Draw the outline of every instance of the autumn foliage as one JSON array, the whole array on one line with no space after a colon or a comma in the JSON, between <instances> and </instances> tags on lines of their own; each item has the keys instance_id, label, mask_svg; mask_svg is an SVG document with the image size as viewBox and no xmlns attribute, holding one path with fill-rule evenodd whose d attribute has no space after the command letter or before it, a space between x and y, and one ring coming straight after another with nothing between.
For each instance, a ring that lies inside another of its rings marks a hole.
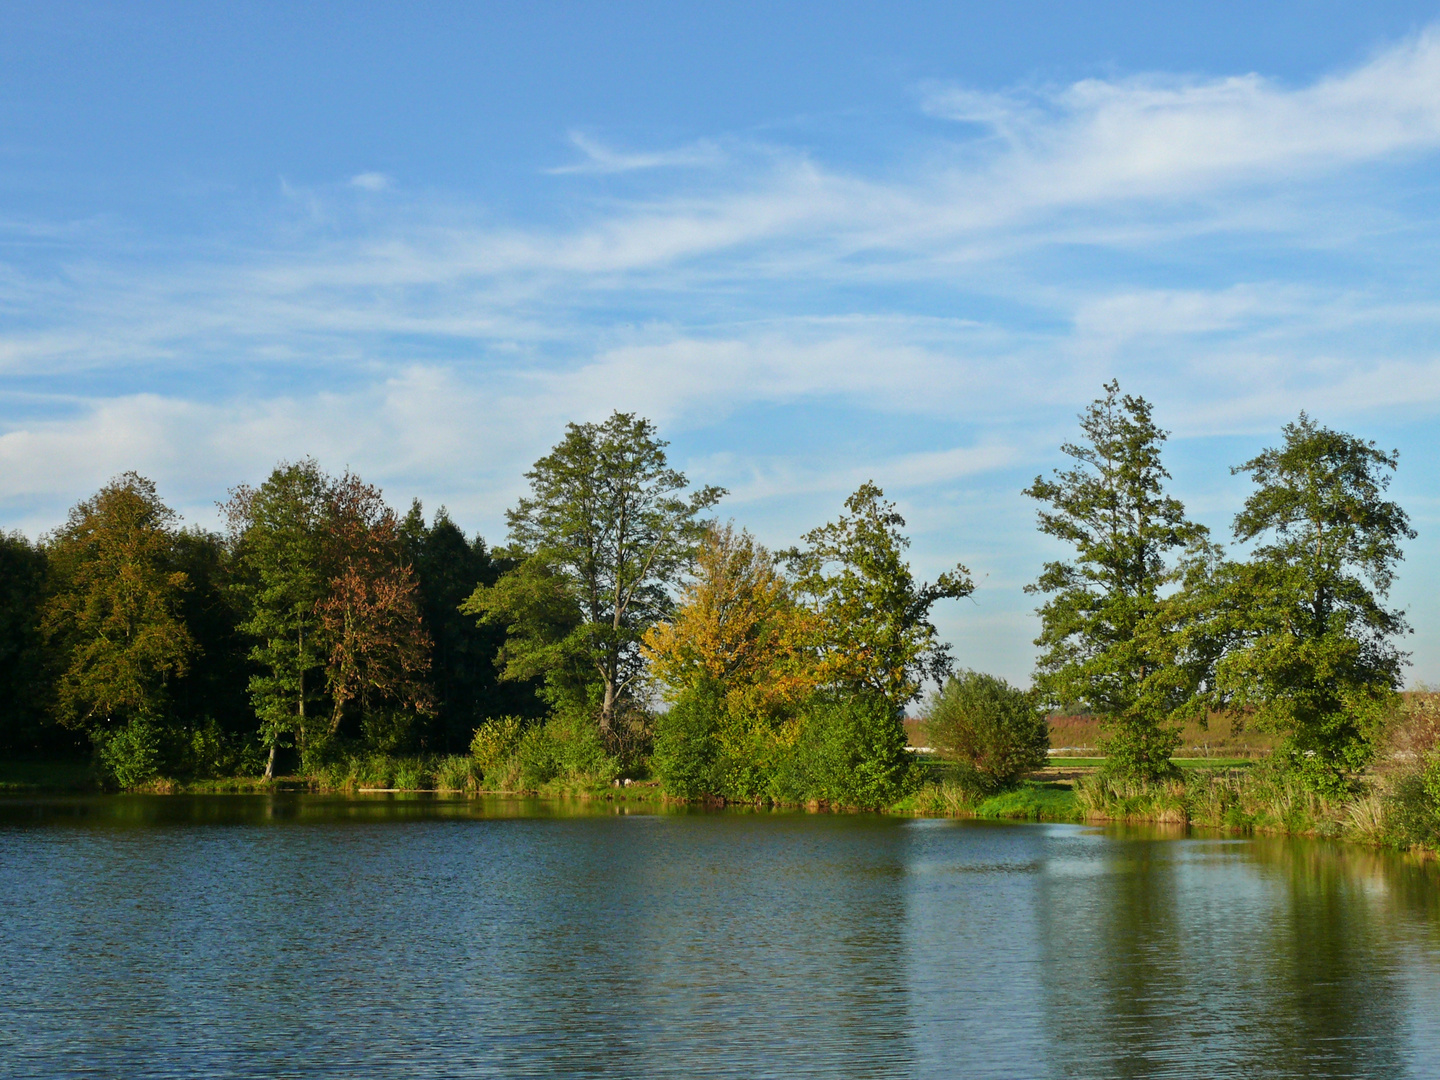
<instances>
[{"instance_id":1,"label":"autumn foliage","mask_svg":"<svg viewBox=\"0 0 1440 1080\"><path fill-rule=\"evenodd\" d=\"M338 729L346 704L356 701L363 710L387 704L425 714L433 709L433 699L426 676L430 666L431 638L421 622L417 580L410 566L402 562L396 515L384 502L378 489L347 473L333 488L328 528L334 563L328 593L317 605L323 638L329 647L325 673L332 702L331 733Z\"/></svg>"},{"instance_id":2,"label":"autumn foliage","mask_svg":"<svg viewBox=\"0 0 1440 1080\"><path fill-rule=\"evenodd\" d=\"M815 615L796 604L770 553L747 532L728 524L710 528L698 549L693 579L683 590L672 621L654 625L644 637L643 651L653 675L672 699L686 689L709 681L722 687L731 708L770 715L795 706L812 693L820 676L814 647L818 627Z\"/></svg>"}]
</instances>

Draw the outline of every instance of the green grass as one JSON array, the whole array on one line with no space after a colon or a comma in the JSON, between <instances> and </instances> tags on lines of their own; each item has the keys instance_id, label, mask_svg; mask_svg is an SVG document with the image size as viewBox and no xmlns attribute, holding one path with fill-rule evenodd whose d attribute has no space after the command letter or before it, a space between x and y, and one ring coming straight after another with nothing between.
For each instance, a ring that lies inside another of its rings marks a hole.
<instances>
[{"instance_id":1,"label":"green grass","mask_svg":"<svg viewBox=\"0 0 1440 1080\"><path fill-rule=\"evenodd\" d=\"M926 782L915 792L890 808L893 813L910 813L926 816L1043 821L1079 821L1079 811L1074 792L1063 784L1026 780L1015 789L988 796L980 795L954 779Z\"/></svg>"},{"instance_id":2,"label":"green grass","mask_svg":"<svg viewBox=\"0 0 1440 1080\"><path fill-rule=\"evenodd\" d=\"M1019 819L1035 821L1078 821L1078 808L1074 793L1070 788L1058 785L1027 781L1017 789L992 796L975 807L974 817L984 819Z\"/></svg>"}]
</instances>

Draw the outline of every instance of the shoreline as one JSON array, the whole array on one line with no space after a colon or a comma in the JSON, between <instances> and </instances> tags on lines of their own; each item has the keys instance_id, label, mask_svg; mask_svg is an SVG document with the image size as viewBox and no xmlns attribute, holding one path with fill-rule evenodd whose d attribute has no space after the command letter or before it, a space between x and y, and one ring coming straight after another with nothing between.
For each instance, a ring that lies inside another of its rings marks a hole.
<instances>
[{"instance_id":1,"label":"shoreline","mask_svg":"<svg viewBox=\"0 0 1440 1080\"><path fill-rule=\"evenodd\" d=\"M1151 826L1234 838L1259 837L1325 840L1371 850L1383 850L1428 861L1440 855L1434 848L1417 844L1403 845L1357 834L1335 816L1308 828L1293 828L1279 821L1260 821L1238 824L1194 820L1185 816L1143 813L1116 815L1084 812L1074 788L1064 780L1035 777L1022 782L1021 787L974 802L940 804L941 785L931 783L889 807L867 809L812 803L747 802L679 799L661 792L655 782L642 781L619 787L542 791L518 791L433 787L332 787L289 776L270 781L241 779L187 784L161 783L130 791L107 792L94 785L82 787L8 782L0 786L0 802L22 802L28 799L149 797L153 798L280 795L344 796L421 795L454 803L488 800L528 800L558 805L613 803L641 807L744 812L801 812L813 814L874 814L898 817L1096 826Z\"/></svg>"}]
</instances>

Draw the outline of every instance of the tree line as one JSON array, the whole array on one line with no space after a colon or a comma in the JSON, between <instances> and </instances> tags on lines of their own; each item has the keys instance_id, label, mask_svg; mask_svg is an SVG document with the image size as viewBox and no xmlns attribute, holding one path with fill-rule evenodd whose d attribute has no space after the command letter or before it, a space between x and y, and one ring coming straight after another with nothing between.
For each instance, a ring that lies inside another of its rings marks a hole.
<instances>
[{"instance_id":1,"label":"tree line","mask_svg":"<svg viewBox=\"0 0 1440 1080\"><path fill-rule=\"evenodd\" d=\"M418 502L402 517L356 475L327 476L313 460L280 464L263 483L230 491L221 532L181 527L148 479L127 472L72 509L65 524L35 544L15 533L0 538L0 691L6 698L0 740L9 753L89 749L114 782L131 787L158 776L315 774L354 753L467 754L489 786L539 788L651 773L677 796L887 805L915 784L901 719L929 685L932 741L989 784L1006 784L1044 759L1046 711L1081 708L1103 716L1109 772L1147 783L1169 777L1181 722L1222 709L1286 736L1276 759L1315 787L1342 785L1373 753L1375 723L1399 684L1404 617L1384 602L1410 529L1405 512L1384 496L1397 456L1302 416L1283 430L1281 444L1234 468L1255 484L1233 527L1247 557L1232 560L1171 494L1151 405L1112 384L1081 416L1080 438L1062 448L1073 464L1029 485L1041 529L1073 552L1044 566L1034 585L1042 627L1033 688L956 668L930 617L937 602L970 596L975 584L962 564L925 583L911 574L904 518L874 483L855 490L837 518L776 553L713 514L725 491L689 485L649 421L620 411L601 423L569 424L562 440L526 474L530 492L507 513L508 541L494 550L438 512L428 523Z\"/></svg>"}]
</instances>

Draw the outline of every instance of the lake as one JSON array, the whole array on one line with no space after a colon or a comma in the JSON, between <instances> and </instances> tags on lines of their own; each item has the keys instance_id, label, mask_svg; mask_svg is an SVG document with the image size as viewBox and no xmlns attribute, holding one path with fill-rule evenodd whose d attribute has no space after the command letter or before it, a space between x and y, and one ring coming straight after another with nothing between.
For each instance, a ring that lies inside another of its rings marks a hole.
<instances>
[{"instance_id":1,"label":"lake","mask_svg":"<svg viewBox=\"0 0 1440 1080\"><path fill-rule=\"evenodd\" d=\"M797 813L621 813L616 805L424 798L281 795L0 800L0 1074L19 1077L1126 1077L1440 1077L1440 877L1432 864L1321 842L1191 836L1121 829Z\"/></svg>"}]
</instances>

